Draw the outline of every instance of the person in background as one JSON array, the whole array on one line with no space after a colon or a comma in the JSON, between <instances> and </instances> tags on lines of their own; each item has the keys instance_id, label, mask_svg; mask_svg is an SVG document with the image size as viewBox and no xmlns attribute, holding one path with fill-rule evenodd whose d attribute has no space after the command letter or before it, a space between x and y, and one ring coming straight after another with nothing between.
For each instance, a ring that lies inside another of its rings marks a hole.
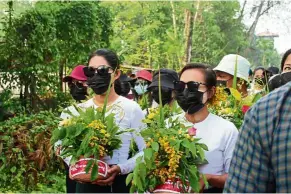
<instances>
[{"instance_id":1,"label":"person in background","mask_svg":"<svg viewBox=\"0 0 291 194\"><path fill-rule=\"evenodd\" d=\"M252 94L263 93L265 91L265 87L267 82L267 72L264 67L258 67L254 69L254 74L253 79L249 93Z\"/></svg>"},{"instance_id":2,"label":"person in background","mask_svg":"<svg viewBox=\"0 0 291 194\"><path fill-rule=\"evenodd\" d=\"M77 101L75 102L81 102L81 100L85 100L88 94L87 91L87 87L86 83L87 79L83 71L84 65L77 65L72 71L70 75L63 78L63 82L64 82L68 84L71 96ZM69 176L69 168L68 164L64 161L64 165L66 170L66 185L67 193L75 193L76 191L76 183L75 181L70 179ZM75 107L71 106L64 109L70 111L74 109L74 108ZM63 112L60 117L63 118L65 114ZM59 150L57 150L57 155L59 155Z\"/></svg>"},{"instance_id":3,"label":"person in background","mask_svg":"<svg viewBox=\"0 0 291 194\"><path fill-rule=\"evenodd\" d=\"M282 73L286 72L290 72L291 70L291 49L290 49L286 51L282 58L281 63L281 71Z\"/></svg>"},{"instance_id":4,"label":"person in background","mask_svg":"<svg viewBox=\"0 0 291 194\"><path fill-rule=\"evenodd\" d=\"M115 90L118 95L125 97L132 100L134 98L132 93L131 90L131 86L130 82L133 80L126 75L125 74L121 74L119 79L115 83Z\"/></svg>"},{"instance_id":5,"label":"person in background","mask_svg":"<svg viewBox=\"0 0 291 194\"><path fill-rule=\"evenodd\" d=\"M252 83L253 77L253 72L251 68L249 70L249 78L248 79L249 83Z\"/></svg>"},{"instance_id":6,"label":"person in background","mask_svg":"<svg viewBox=\"0 0 291 194\"><path fill-rule=\"evenodd\" d=\"M222 192L226 180L228 176L229 167L235 145L238 135L238 131L234 124L220 117L209 112L207 104L212 99L215 94L216 78L215 72L204 64L192 63L194 64L187 64L182 70L180 74L180 81L176 82L175 85L176 100L185 113L176 116L172 119L178 118L187 126L191 125L196 132L196 137L202 140L200 141L208 146L208 151L205 152L205 156L208 163L200 166L199 171L205 175L210 187L205 189L204 182L200 182L202 192L207 193Z\"/></svg>"},{"instance_id":7,"label":"person in background","mask_svg":"<svg viewBox=\"0 0 291 194\"><path fill-rule=\"evenodd\" d=\"M270 92L286 84L291 81L291 72L287 72L279 74L278 74L274 76L270 79L268 83L268 87Z\"/></svg>"},{"instance_id":8,"label":"person in background","mask_svg":"<svg viewBox=\"0 0 291 194\"><path fill-rule=\"evenodd\" d=\"M272 66L268 68L267 71L269 71L271 73L271 77L275 75L279 74L280 71L278 67Z\"/></svg>"},{"instance_id":9,"label":"person in background","mask_svg":"<svg viewBox=\"0 0 291 194\"><path fill-rule=\"evenodd\" d=\"M138 95L139 96L140 96L147 92L148 87L152 81L152 75L149 71L145 70L140 70L142 71L138 71L136 75L137 80L136 80L134 88L136 92Z\"/></svg>"},{"instance_id":10,"label":"person in background","mask_svg":"<svg viewBox=\"0 0 291 194\"><path fill-rule=\"evenodd\" d=\"M291 142L291 81L289 83L270 93L259 101L246 113L237 143L235 147L233 156L230 167L229 174L225 187L224 192L229 193L291 193L291 179L290 175L291 169L291 152L290 148Z\"/></svg>"},{"instance_id":11,"label":"person in background","mask_svg":"<svg viewBox=\"0 0 291 194\"><path fill-rule=\"evenodd\" d=\"M248 80L249 76L250 64L248 60L243 57L239 55L234 54L230 54L225 56L224 56L220 62L214 69L216 73L218 83L219 82L224 82L224 84L227 88L231 88L233 84L233 80L235 71L235 65L237 61L237 90L241 93L244 98L248 95L247 87L248 89Z\"/></svg>"},{"instance_id":12,"label":"person in background","mask_svg":"<svg viewBox=\"0 0 291 194\"><path fill-rule=\"evenodd\" d=\"M254 74L253 79L260 78L264 78L264 76L265 68L263 67L258 67L254 69Z\"/></svg>"},{"instance_id":13,"label":"person in background","mask_svg":"<svg viewBox=\"0 0 291 194\"><path fill-rule=\"evenodd\" d=\"M77 65L72 71L70 75L63 78L63 82L69 83L68 84L71 96L78 102L80 102L83 100L85 100L87 95L88 95L87 90L87 84L86 86L87 77L84 75L83 68L86 66L82 65Z\"/></svg>"},{"instance_id":14,"label":"person in background","mask_svg":"<svg viewBox=\"0 0 291 194\"><path fill-rule=\"evenodd\" d=\"M174 87L174 82L179 80L177 72L173 71L175 70L167 69L160 69L154 73L152 83L149 85L148 90L150 91L154 101L155 105L155 107L157 107L159 103L159 76L160 78L161 92L162 96L161 97L163 106L167 104L170 106L174 103L174 91L173 93Z\"/></svg>"},{"instance_id":15,"label":"person in background","mask_svg":"<svg viewBox=\"0 0 291 194\"><path fill-rule=\"evenodd\" d=\"M152 102L152 98L150 94L149 92L148 94L148 86L151 84L152 80L152 75L149 71L145 70L141 70L136 73L136 79L134 83L135 100L139 103L142 109L145 110L151 106Z\"/></svg>"}]
</instances>

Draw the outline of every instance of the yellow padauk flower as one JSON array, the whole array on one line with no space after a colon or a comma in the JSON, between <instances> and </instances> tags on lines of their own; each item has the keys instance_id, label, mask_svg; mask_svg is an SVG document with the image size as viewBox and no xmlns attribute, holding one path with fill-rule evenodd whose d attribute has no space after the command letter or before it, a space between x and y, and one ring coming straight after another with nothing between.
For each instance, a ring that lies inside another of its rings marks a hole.
<instances>
[{"instance_id":1,"label":"yellow padauk flower","mask_svg":"<svg viewBox=\"0 0 291 194\"><path fill-rule=\"evenodd\" d=\"M99 129L100 130L104 130L106 132L105 128L106 128L104 124L99 120L95 120L91 122L88 126L90 128Z\"/></svg>"},{"instance_id":2,"label":"yellow padauk flower","mask_svg":"<svg viewBox=\"0 0 291 194\"><path fill-rule=\"evenodd\" d=\"M60 126L68 126L72 123L71 119L65 119L60 122Z\"/></svg>"},{"instance_id":3,"label":"yellow padauk flower","mask_svg":"<svg viewBox=\"0 0 291 194\"><path fill-rule=\"evenodd\" d=\"M226 108L219 110L219 114L222 115L232 115L234 112L235 111L231 108Z\"/></svg>"},{"instance_id":4,"label":"yellow padauk flower","mask_svg":"<svg viewBox=\"0 0 291 194\"><path fill-rule=\"evenodd\" d=\"M215 107L220 106L221 106L221 104L227 100L228 96L228 95L225 90L225 88L221 87L216 87L215 95L213 99L212 99L210 104Z\"/></svg>"}]
</instances>

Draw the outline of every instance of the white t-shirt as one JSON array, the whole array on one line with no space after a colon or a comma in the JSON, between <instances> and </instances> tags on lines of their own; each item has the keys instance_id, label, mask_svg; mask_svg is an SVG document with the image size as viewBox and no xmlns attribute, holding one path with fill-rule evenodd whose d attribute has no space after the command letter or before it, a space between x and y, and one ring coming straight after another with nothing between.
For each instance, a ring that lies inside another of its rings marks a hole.
<instances>
[{"instance_id":1,"label":"white t-shirt","mask_svg":"<svg viewBox=\"0 0 291 194\"><path fill-rule=\"evenodd\" d=\"M135 129L135 132L127 132L120 135L122 142L121 148L114 150L112 158L108 156L105 157L104 160L108 165L117 164L121 169L121 174L127 174L133 171L135 164L136 159L143 154L142 150L146 147L144 139L139 135L136 132L138 132L146 126L142 122L143 118L144 120L144 115L139 105L135 102L124 97L120 96L114 103L107 107L109 113L115 113L115 121L118 126L122 129ZM134 139L140 152L128 160L131 139ZM91 107L98 108L98 106L94 103L93 98L85 102L76 105L81 108L87 108ZM78 113L74 107L70 106L64 110L68 110L74 115L78 115ZM64 112L68 111L63 111L60 117L64 119L70 118L70 114ZM69 164L71 158L64 159L67 164Z\"/></svg>"},{"instance_id":2,"label":"white t-shirt","mask_svg":"<svg viewBox=\"0 0 291 194\"><path fill-rule=\"evenodd\" d=\"M179 120L187 126L193 126L197 129L196 134L197 138L202 138L199 142L203 143L208 146L208 151L205 152L205 156L208 163L199 167L199 171L204 174L221 175L228 173L231 160L234 148L239 134L237 129L234 124L220 117L210 113L205 120L194 125L188 121L184 118L185 113L180 114L173 118L179 118Z\"/></svg>"}]
</instances>

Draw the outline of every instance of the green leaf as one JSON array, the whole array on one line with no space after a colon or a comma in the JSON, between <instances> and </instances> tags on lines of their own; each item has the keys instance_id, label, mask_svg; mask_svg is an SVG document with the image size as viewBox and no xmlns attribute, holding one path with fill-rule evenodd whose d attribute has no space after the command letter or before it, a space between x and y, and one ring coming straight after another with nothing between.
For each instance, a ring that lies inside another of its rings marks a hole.
<instances>
[{"instance_id":1,"label":"green leaf","mask_svg":"<svg viewBox=\"0 0 291 194\"><path fill-rule=\"evenodd\" d=\"M133 173L131 173L127 176L126 181L126 185L129 185L131 182L133 178Z\"/></svg>"},{"instance_id":2,"label":"green leaf","mask_svg":"<svg viewBox=\"0 0 291 194\"><path fill-rule=\"evenodd\" d=\"M197 146L197 149L199 153L202 160L205 160L205 154L203 149L199 146Z\"/></svg>"},{"instance_id":3,"label":"green leaf","mask_svg":"<svg viewBox=\"0 0 291 194\"><path fill-rule=\"evenodd\" d=\"M197 147L199 144L200 147L206 151L208 151L208 149L207 145L201 143L197 143Z\"/></svg>"},{"instance_id":4,"label":"green leaf","mask_svg":"<svg viewBox=\"0 0 291 194\"><path fill-rule=\"evenodd\" d=\"M157 142L153 142L152 141L151 146L155 152L158 152L159 150L159 144Z\"/></svg>"},{"instance_id":5,"label":"green leaf","mask_svg":"<svg viewBox=\"0 0 291 194\"><path fill-rule=\"evenodd\" d=\"M92 167L92 163L93 165L94 160L89 160L86 166L85 171L86 173L90 173L89 172Z\"/></svg>"},{"instance_id":6,"label":"green leaf","mask_svg":"<svg viewBox=\"0 0 291 194\"><path fill-rule=\"evenodd\" d=\"M203 173L202 176L205 186L206 190L207 188L208 190L209 184L205 175Z\"/></svg>"},{"instance_id":7,"label":"green leaf","mask_svg":"<svg viewBox=\"0 0 291 194\"><path fill-rule=\"evenodd\" d=\"M149 148L148 148L144 150L144 157L149 160L152 158L153 154L153 149Z\"/></svg>"},{"instance_id":8,"label":"green leaf","mask_svg":"<svg viewBox=\"0 0 291 194\"><path fill-rule=\"evenodd\" d=\"M261 97L262 99L262 95L259 93L258 93L253 97L252 102L252 103L256 103Z\"/></svg>"},{"instance_id":9,"label":"green leaf","mask_svg":"<svg viewBox=\"0 0 291 194\"><path fill-rule=\"evenodd\" d=\"M183 146L186 148L190 148L191 144L191 143L188 139L184 139L181 144Z\"/></svg>"},{"instance_id":10,"label":"green leaf","mask_svg":"<svg viewBox=\"0 0 291 194\"><path fill-rule=\"evenodd\" d=\"M91 174L91 181L93 181L97 179L98 175L98 164L96 161L93 165L92 171Z\"/></svg>"},{"instance_id":11,"label":"green leaf","mask_svg":"<svg viewBox=\"0 0 291 194\"><path fill-rule=\"evenodd\" d=\"M14 165L10 170L12 173L16 172L16 168L17 169Z\"/></svg>"}]
</instances>

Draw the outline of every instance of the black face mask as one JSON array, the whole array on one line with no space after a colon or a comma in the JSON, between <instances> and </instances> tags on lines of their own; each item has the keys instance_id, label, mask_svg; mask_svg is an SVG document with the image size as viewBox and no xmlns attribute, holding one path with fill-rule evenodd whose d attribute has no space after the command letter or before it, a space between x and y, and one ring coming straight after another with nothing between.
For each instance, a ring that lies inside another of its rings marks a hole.
<instances>
[{"instance_id":1,"label":"black face mask","mask_svg":"<svg viewBox=\"0 0 291 194\"><path fill-rule=\"evenodd\" d=\"M87 92L87 87L86 87L79 83L73 84L75 83L71 83L70 85L69 83L70 93L75 100L78 101L84 100L86 99L86 95L88 95Z\"/></svg>"},{"instance_id":2,"label":"black face mask","mask_svg":"<svg viewBox=\"0 0 291 194\"><path fill-rule=\"evenodd\" d=\"M283 85L291 81L291 72L285 72L287 73L282 73L281 76L282 83Z\"/></svg>"},{"instance_id":3,"label":"black face mask","mask_svg":"<svg viewBox=\"0 0 291 194\"><path fill-rule=\"evenodd\" d=\"M173 98L172 97L172 90L167 88L161 88L162 97L161 101L162 99L162 104L163 106L170 103L171 102ZM155 102L159 104L159 89L158 87L154 87L151 91L152 91L152 96Z\"/></svg>"},{"instance_id":4,"label":"black face mask","mask_svg":"<svg viewBox=\"0 0 291 194\"><path fill-rule=\"evenodd\" d=\"M217 80L217 84L215 84L219 87L226 87L227 85L227 81L223 80Z\"/></svg>"},{"instance_id":5,"label":"black face mask","mask_svg":"<svg viewBox=\"0 0 291 194\"><path fill-rule=\"evenodd\" d=\"M203 93L197 90L198 91L189 91L188 88L185 88L183 92L176 92L176 98L179 105L184 111L185 112L189 114L193 114L197 112L203 108L204 107L203 100Z\"/></svg>"},{"instance_id":6,"label":"black face mask","mask_svg":"<svg viewBox=\"0 0 291 194\"><path fill-rule=\"evenodd\" d=\"M129 82L120 82L122 83L115 84L115 90L117 94L122 96L126 97L130 91L131 87Z\"/></svg>"},{"instance_id":7,"label":"black face mask","mask_svg":"<svg viewBox=\"0 0 291 194\"><path fill-rule=\"evenodd\" d=\"M262 86L266 85L265 84L265 78L255 78L254 80L255 84Z\"/></svg>"},{"instance_id":8,"label":"black face mask","mask_svg":"<svg viewBox=\"0 0 291 194\"><path fill-rule=\"evenodd\" d=\"M104 94L107 90L109 86L111 79L111 74L107 74L103 75L102 76L96 73L95 73L93 77L88 77L87 79L87 83L90 88L93 89L94 93L98 95Z\"/></svg>"}]
</instances>

